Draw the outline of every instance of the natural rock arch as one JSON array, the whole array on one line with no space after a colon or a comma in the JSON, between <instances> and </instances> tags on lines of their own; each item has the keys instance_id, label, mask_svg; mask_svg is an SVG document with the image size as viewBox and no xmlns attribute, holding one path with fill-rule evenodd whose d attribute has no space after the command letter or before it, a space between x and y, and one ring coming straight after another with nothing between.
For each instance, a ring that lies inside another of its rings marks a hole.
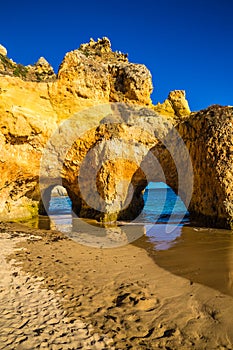
<instances>
[{"instance_id":1,"label":"natural rock arch","mask_svg":"<svg viewBox=\"0 0 233 350\"><path fill-rule=\"evenodd\" d=\"M143 191L149 181L164 181L177 193L188 207L192 219L197 220L204 225L231 227L231 215L230 206L232 202L231 193L227 187L232 175L231 169L232 133L228 123L233 113L232 108L226 108L215 106L182 121L175 126L164 118L149 109L132 107L121 104L112 104L112 113L100 120L97 127L88 129L82 136L73 142L66 155L61 171L61 181L70 196L73 206L73 211L80 217L92 218L103 221L112 221L122 219L133 219L139 214L143 207ZM211 155L215 159L216 167L211 167ZM130 186L133 186L132 199L129 193ZM210 117L214 113L216 120ZM220 143L223 137L224 142ZM122 179L126 181L122 184Z\"/></svg>"},{"instance_id":2,"label":"natural rock arch","mask_svg":"<svg viewBox=\"0 0 233 350\"><path fill-rule=\"evenodd\" d=\"M169 181L169 185L181 196L184 202L188 203L191 197L192 185L192 168L185 145L171 122L151 110L134 107L119 103L110 105L112 113L102 119L97 126L86 131L81 137L76 139L76 131L71 136L70 147L66 145L64 158L60 161L53 155L57 145L57 151L60 156L60 150L67 141L67 131L72 132L70 128L76 121L67 121L51 141L52 148L48 147L42 163L41 185L46 189L41 192L46 194L47 189L59 181L66 189L72 201L74 211L78 216L98 219L102 221L113 221L119 219L134 219L143 208L143 191L149 181ZM183 177L184 171L190 175L186 185L179 181L178 176ZM160 164L166 162L163 170ZM167 173L169 168L169 177Z\"/></svg>"},{"instance_id":3,"label":"natural rock arch","mask_svg":"<svg viewBox=\"0 0 233 350\"><path fill-rule=\"evenodd\" d=\"M187 159L191 160L193 171L193 190L189 207L190 215L202 224L223 227L233 227L233 127L233 107L213 106L199 112L191 113L183 91L178 90L171 92L164 102L153 105L150 97L152 90L151 74L144 65L130 63L126 55L111 51L111 43L106 37L95 42L92 40L78 49L66 54L56 76L52 68L44 59L40 59L35 66L24 67L14 62L6 56L6 49L0 56L0 79L1 89L0 112L0 220L29 218L38 214L38 204L50 186L63 185L67 190L73 204L74 211L80 215L105 220L114 220L120 217L132 218L143 208L142 191L149 179L159 179L162 173L167 184L188 204L191 190L190 176L191 166L187 166ZM95 182L90 186L92 178L96 179L99 193L96 194ZM88 158L95 167L88 167L84 160ZM188 152L182 153L182 141L186 145ZM121 104L110 103L117 102L131 103L131 107ZM130 206L131 187L130 183L134 189ZM56 129L57 139L51 137ZM80 192L78 177L83 186ZM88 175L83 163L93 176ZM176 138L176 130L180 134L181 138ZM95 171L99 161L101 166ZM114 160L118 155L118 161Z\"/></svg>"}]
</instances>

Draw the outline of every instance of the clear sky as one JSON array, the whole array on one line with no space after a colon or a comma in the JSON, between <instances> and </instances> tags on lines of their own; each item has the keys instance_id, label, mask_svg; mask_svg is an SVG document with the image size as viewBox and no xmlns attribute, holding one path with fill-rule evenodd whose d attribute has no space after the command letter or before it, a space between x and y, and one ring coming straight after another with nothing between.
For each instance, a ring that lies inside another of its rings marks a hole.
<instances>
[{"instance_id":1,"label":"clear sky","mask_svg":"<svg viewBox=\"0 0 233 350\"><path fill-rule=\"evenodd\" d=\"M79 47L81 43L88 42L91 36L95 39L106 36L111 40L113 50L118 50L129 54L129 61L136 63L143 63L152 71L154 90L152 97L154 103L163 101L171 90L178 89L184 89L192 111L205 108L212 104L233 105L233 0L153 0L132 1L123 0L113 1L101 0L97 1L91 0L68 0L46 1L13 0L1 2L0 43L8 49L8 56L18 63L26 64L35 63L40 56L44 56L52 65L56 72L66 52L70 51Z\"/></svg>"}]
</instances>

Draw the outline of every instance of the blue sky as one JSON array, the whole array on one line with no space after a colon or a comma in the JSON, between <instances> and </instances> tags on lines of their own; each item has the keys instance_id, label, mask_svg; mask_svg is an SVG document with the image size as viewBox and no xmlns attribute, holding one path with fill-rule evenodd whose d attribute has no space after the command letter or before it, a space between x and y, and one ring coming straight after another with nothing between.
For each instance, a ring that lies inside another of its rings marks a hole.
<instances>
[{"instance_id":1,"label":"blue sky","mask_svg":"<svg viewBox=\"0 0 233 350\"><path fill-rule=\"evenodd\" d=\"M99 37L106 36L110 38L113 50L119 50L129 54L130 62L143 63L152 71L154 90L152 97L154 103L163 101L171 90L178 89L186 89L186 95L192 110L198 110L207 107L212 104L233 105L233 0L210 1L200 0L143 0L93 1L62 0L52 1L47 0L33 1L24 0L18 1L12 1L1 3L0 43L7 48L9 57L19 63L28 64L36 62L40 56L44 56L52 65L56 71L65 53L79 47L81 43L88 42L92 36L95 40Z\"/></svg>"}]
</instances>

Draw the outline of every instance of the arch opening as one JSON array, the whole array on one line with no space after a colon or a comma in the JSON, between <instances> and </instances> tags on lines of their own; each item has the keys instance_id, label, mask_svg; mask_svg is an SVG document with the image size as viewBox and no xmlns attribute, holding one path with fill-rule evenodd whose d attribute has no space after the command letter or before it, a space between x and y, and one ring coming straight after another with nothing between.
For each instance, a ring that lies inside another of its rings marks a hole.
<instances>
[{"instance_id":1,"label":"arch opening","mask_svg":"<svg viewBox=\"0 0 233 350\"><path fill-rule=\"evenodd\" d=\"M189 212L181 198L176 194L170 186L163 182L149 182L146 187L144 191L143 197L144 201L144 207L141 213L140 218L143 222L148 223L155 223L155 222L163 224L168 223L178 223L185 224L189 223Z\"/></svg>"},{"instance_id":2,"label":"arch opening","mask_svg":"<svg viewBox=\"0 0 233 350\"><path fill-rule=\"evenodd\" d=\"M189 213L187 208L181 199L170 186L163 182L155 182L151 181L146 186L143 194L144 206L141 213L135 221L144 225L146 235L148 240L155 248L155 250L166 250L175 244L175 240L182 234L182 227L189 224Z\"/></svg>"},{"instance_id":3,"label":"arch opening","mask_svg":"<svg viewBox=\"0 0 233 350\"><path fill-rule=\"evenodd\" d=\"M52 188L51 195L49 203L49 214L52 215L60 215L71 214L72 210L72 204L67 192L67 190L62 186L58 185Z\"/></svg>"},{"instance_id":4,"label":"arch opening","mask_svg":"<svg viewBox=\"0 0 233 350\"><path fill-rule=\"evenodd\" d=\"M65 232L70 231L72 226L72 203L67 191L66 188L61 185L55 185L50 186L44 190L42 194L43 198L40 202L38 222L38 227L44 229L52 229L59 230Z\"/></svg>"},{"instance_id":5,"label":"arch opening","mask_svg":"<svg viewBox=\"0 0 233 350\"><path fill-rule=\"evenodd\" d=\"M61 185L52 185L45 189L42 194L43 200L41 199L39 207L39 214L47 216L48 215L60 215L71 214L72 210L72 204L67 192L66 188Z\"/></svg>"}]
</instances>

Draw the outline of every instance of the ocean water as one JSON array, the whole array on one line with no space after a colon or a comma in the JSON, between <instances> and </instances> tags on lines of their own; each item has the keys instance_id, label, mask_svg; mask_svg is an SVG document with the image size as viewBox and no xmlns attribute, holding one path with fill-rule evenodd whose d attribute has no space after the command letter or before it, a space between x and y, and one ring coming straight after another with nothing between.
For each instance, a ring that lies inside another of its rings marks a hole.
<instances>
[{"instance_id":1,"label":"ocean water","mask_svg":"<svg viewBox=\"0 0 233 350\"><path fill-rule=\"evenodd\" d=\"M49 209L49 214L52 215L63 215L65 216L69 214L71 215L71 201L69 197L65 196L62 196L58 197L51 197Z\"/></svg>"},{"instance_id":2,"label":"ocean water","mask_svg":"<svg viewBox=\"0 0 233 350\"><path fill-rule=\"evenodd\" d=\"M68 197L52 197L50 204L48 229L57 229L65 233L70 237L82 244L103 247L116 247L119 242L116 240L121 239L120 245L130 243L145 249L151 257L158 265L174 274L181 276L191 281L203 284L223 293L233 296L233 231L209 228L192 227L189 222L189 215L186 208L181 200L175 194L171 189L162 184L152 184L145 191L144 195L145 205L143 210L137 219L130 223L119 223L119 229L111 229L110 235L102 231L91 225L85 225L80 229L80 222L82 227L82 220L78 221L77 231L74 237L71 232L74 230L74 222L71 215L71 203ZM43 221L48 223L45 218L39 224L43 226ZM125 235L122 240L122 226ZM90 227L88 235L87 232L87 227Z\"/></svg>"},{"instance_id":3,"label":"ocean water","mask_svg":"<svg viewBox=\"0 0 233 350\"><path fill-rule=\"evenodd\" d=\"M109 246L119 245L129 243L145 235L153 245L155 250L165 250L171 247L175 242L176 238L180 236L182 227L189 223L189 214L184 204L178 196L174 193L172 189L162 183L152 183L145 189L144 196L144 200L145 204L143 210L137 218L130 222L118 222L118 228L111 228L114 233L115 238L113 239L100 241L103 229L98 228L94 225L85 225L84 220L72 219L71 210L71 202L69 198L65 196L61 197L51 197L49 210L50 224L48 228L60 230L81 243L98 246L98 245ZM121 227L128 238L122 238ZM78 236L72 235L72 232L79 232ZM88 230L89 238L85 234ZM118 235L119 241L115 240ZM85 239L81 240L84 235Z\"/></svg>"},{"instance_id":4,"label":"ocean water","mask_svg":"<svg viewBox=\"0 0 233 350\"><path fill-rule=\"evenodd\" d=\"M159 184L151 188L146 188L144 194L144 200L145 204L142 212L136 220L138 222L145 223L171 223L182 223L184 224L189 222L189 214L185 206L180 197L176 195L172 189L168 187L160 187L163 186Z\"/></svg>"},{"instance_id":5,"label":"ocean water","mask_svg":"<svg viewBox=\"0 0 233 350\"><path fill-rule=\"evenodd\" d=\"M150 188L146 188L144 194L144 200L145 204L143 210L139 216L133 221L135 222L144 224L165 223L180 223L184 224L189 222L189 214L184 204L180 198L176 195L172 189L161 184L157 184ZM50 205L49 210L49 215L54 216L60 216L64 218L71 213L71 202L69 198L70 197L63 196L59 197L51 197Z\"/></svg>"}]
</instances>

